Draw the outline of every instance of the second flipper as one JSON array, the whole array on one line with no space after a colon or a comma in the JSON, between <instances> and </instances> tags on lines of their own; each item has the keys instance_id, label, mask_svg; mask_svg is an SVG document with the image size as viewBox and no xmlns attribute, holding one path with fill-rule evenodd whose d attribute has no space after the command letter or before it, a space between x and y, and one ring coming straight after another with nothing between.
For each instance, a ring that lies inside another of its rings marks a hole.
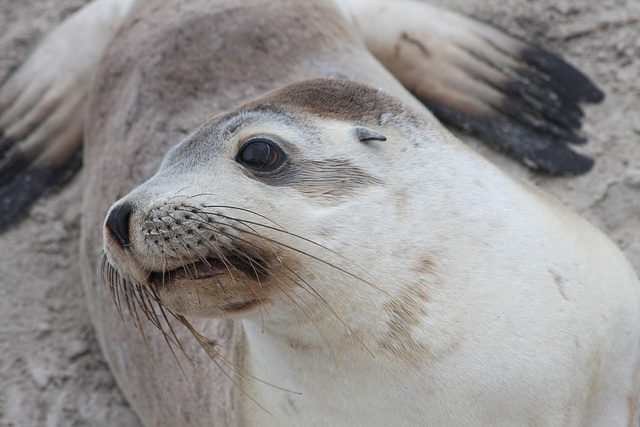
<instances>
[{"instance_id":1,"label":"second flipper","mask_svg":"<svg viewBox=\"0 0 640 427\"><path fill-rule=\"evenodd\" d=\"M96 0L73 14L43 40L27 60L6 77L0 85L0 231L20 216L34 201L79 169L86 99L96 67L105 49L135 0Z\"/></svg>"},{"instance_id":2,"label":"second flipper","mask_svg":"<svg viewBox=\"0 0 640 427\"><path fill-rule=\"evenodd\" d=\"M568 147L567 143L580 144L587 142L580 132L584 115L578 102L597 102L603 99L603 94L587 77L556 55L517 39L491 27L454 13L412 1L371 1L349 0L354 17L369 49L397 78L439 118L451 124L476 134L490 145L519 159L528 166L554 174L575 175L587 172L592 167L593 161Z\"/></svg>"}]
</instances>

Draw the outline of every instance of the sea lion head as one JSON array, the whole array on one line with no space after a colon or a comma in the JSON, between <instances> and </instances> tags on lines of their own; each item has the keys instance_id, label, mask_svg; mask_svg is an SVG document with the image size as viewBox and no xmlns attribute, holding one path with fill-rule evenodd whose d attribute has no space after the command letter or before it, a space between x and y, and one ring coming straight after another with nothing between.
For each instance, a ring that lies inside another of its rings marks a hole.
<instances>
[{"instance_id":1,"label":"sea lion head","mask_svg":"<svg viewBox=\"0 0 640 427\"><path fill-rule=\"evenodd\" d=\"M303 309L307 313L338 299L345 312L361 304L365 296L356 297L355 283L381 295L374 278L384 273L387 255L395 241L404 237L390 226L401 208L411 190L397 190L402 185L391 171L406 168L399 153L416 147L419 142L405 135L424 134L425 123L415 113L381 90L348 81L320 79L293 84L210 120L167 154L156 175L113 205L105 222L104 235L106 259L119 276L146 289L152 289L164 306L183 315L220 317L266 311L271 317L279 315L269 309L278 304L280 314Z\"/></svg>"}]
</instances>

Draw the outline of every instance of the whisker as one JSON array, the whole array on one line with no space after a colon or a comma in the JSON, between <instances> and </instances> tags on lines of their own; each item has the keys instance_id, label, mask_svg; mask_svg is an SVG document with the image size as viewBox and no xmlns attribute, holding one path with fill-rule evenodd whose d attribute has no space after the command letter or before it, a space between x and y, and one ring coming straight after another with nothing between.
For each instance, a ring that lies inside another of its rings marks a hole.
<instances>
[{"instance_id":1,"label":"whisker","mask_svg":"<svg viewBox=\"0 0 640 427\"><path fill-rule=\"evenodd\" d=\"M271 220L263 215L253 212L247 209L213 205L204 205L204 207L219 207L232 209L236 209L256 215L269 221L281 228L277 228L251 221L230 217L219 213L206 211L202 210L202 212L208 215L215 216L244 224L245 223L250 223L253 225L260 226L275 231L284 233L290 236L301 240L311 244L329 252L343 259L353 265L367 274L369 274L366 270L344 256L320 244L302 236L289 232L285 229L279 226L276 222ZM294 251L300 254L311 258L350 276L351 277L368 285L381 292L385 295L404 306L404 303L396 298L392 295L368 281L350 272L327 261L273 239L265 237L257 233L253 235L266 241ZM248 233L246 230L239 228L233 228L239 231ZM217 224L231 226L222 222L214 221Z\"/></svg>"},{"instance_id":2,"label":"whisker","mask_svg":"<svg viewBox=\"0 0 640 427\"><path fill-rule=\"evenodd\" d=\"M273 415L245 390L221 365L218 361L219 352L215 352L211 354L212 349L208 342L209 340L205 338L194 329L190 322L188 322L182 315L177 315L177 319L192 333L192 335L209 356L209 357L220 370L243 394L264 411L270 415Z\"/></svg>"},{"instance_id":3,"label":"whisker","mask_svg":"<svg viewBox=\"0 0 640 427\"><path fill-rule=\"evenodd\" d=\"M308 312L303 309L300 305L285 289L278 286L278 288L307 318L314 326L326 344L328 349L331 355L337 370L339 365L338 366L337 358L333 349L328 339L318 324L313 319ZM304 303L303 301L300 302Z\"/></svg>"},{"instance_id":4,"label":"whisker","mask_svg":"<svg viewBox=\"0 0 640 427\"><path fill-rule=\"evenodd\" d=\"M164 388L161 377L157 368L157 366L149 345L147 337L144 331L144 328L141 321L137 311L136 304L131 304L133 307L135 315L135 321L137 325L144 342L147 352L150 358L153 369L160 385L160 388L164 397L166 398Z\"/></svg>"},{"instance_id":5,"label":"whisker","mask_svg":"<svg viewBox=\"0 0 640 427\"><path fill-rule=\"evenodd\" d=\"M268 383L247 373L229 361L211 347L209 340L197 332L185 317L177 314L163 306L159 297L155 291L143 285L132 284L121 278L115 269L108 262L105 255L102 268L112 277L103 276L103 280L111 292L117 292L122 291L131 318L141 334L163 393L164 395L164 390L157 366L153 357L138 308L140 308L141 312L162 334L185 379L190 382L176 354L173 350L174 345L182 352L196 373L220 403L222 402L208 383L182 344L167 316L167 312L186 328L209 357L230 381L245 395L264 411L270 414L271 413L252 397L226 370L228 368L237 373L243 381L248 377L278 389L296 394L300 393L282 388ZM171 336L166 332L158 315L149 303L152 301L157 304L165 323L170 330ZM125 325L124 316L120 315L121 319ZM233 415L229 413L230 418L234 419ZM123 313L119 309L119 314Z\"/></svg>"},{"instance_id":6,"label":"whisker","mask_svg":"<svg viewBox=\"0 0 640 427\"><path fill-rule=\"evenodd\" d=\"M179 252L175 250L175 247L171 246L171 249L174 254L176 254L180 261L181 265L182 268L185 273L185 274L189 275L188 267L188 264L194 264L192 263L187 263L182 257ZM164 219L160 218L158 219L168 228L166 229L171 229L171 227L166 223ZM166 238L165 237L165 242L167 242ZM188 253L188 250L186 247L187 251Z\"/></svg>"},{"instance_id":7,"label":"whisker","mask_svg":"<svg viewBox=\"0 0 640 427\"><path fill-rule=\"evenodd\" d=\"M267 261L265 260L256 253L252 251L254 255L253 257L245 254L236 252L236 255L239 256L244 257L246 261L248 261L254 272L259 287L262 287L262 283L259 274L253 261L257 258L261 261L267 263ZM270 318L267 307L264 307L262 298L257 295L251 286L245 284L245 288L249 290L249 291L256 300L260 302L258 306L260 310L263 329L264 331L264 314L266 313L267 317ZM235 249L225 244L220 244L224 247L230 248L231 250Z\"/></svg>"},{"instance_id":8,"label":"whisker","mask_svg":"<svg viewBox=\"0 0 640 427\"><path fill-rule=\"evenodd\" d=\"M145 293L156 302L166 323L175 339L175 343L168 335L161 326L160 328L162 333L183 375L189 384L190 382L181 364L172 348L171 342L178 347L202 382L221 405L233 423L237 425L235 418L231 412L226 407L215 391L211 387L209 383L204 377L201 371L196 364L195 360L186 350L182 344L168 318L160 299L154 289L143 288ZM167 309L177 320L189 330L190 324L186 318L179 316ZM214 355L208 352L196 338L196 340L210 359L214 359ZM215 358L226 360L217 352L215 352ZM220 370L227 375L221 366L214 360ZM243 393L245 392L240 388Z\"/></svg>"},{"instance_id":9,"label":"whisker","mask_svg":"<svg viewBox=\"0 0 640 427\"><path fill-rule=\"evenodd\" d=\"M291 273L306 286L301 286L296 280L292 280L292 282L298 284L300 288L306 291L319 300L330 312L350 333L372 357L375 357L372 351L364 343L357 333L354 332L344 320L333 308L323 296L318 293L316 289L307 282L297 273L295 271L279 260L281 266ZM239 240L249 245L256 247L262 251L262 249L253 243L229 234L227 233L219 232L234 240ZM251 234L257 237L266 238L258 234ZM237 227L229 226L240 231L244 231ZM264 252L268 255L272 255L267 252ZM291 280L287 275L286 277Z\"/></svg>"},{"instance_id":10,"label":"whisker","mask_svg":"<svg viewBox=\"0 0 640 427\"><path fill-rule=\"evenodd\" d=\"M194 221L201 222L216 234L221 234L233 241L240 241L246 244L255 247L267 255L274 256L255 244L247 240L225 232L219 227L212 227L211 223L218 225L223 225L231 228L237 231L246 233L250 235L261 239L296 251L297 252L319 260L320 259L290 246L266 237L262 235L247 225L241 219L229 218L247 227L251 232L239 227L212 220L207 217L207 221L199 220ZM280 265L286 269L306 286L299 286L319 300L330 312L350 333L372 357L375 357L373 353L362 340L348 325L344 320L318 292L296 272L285 264L277 257ZM346 271L326 261L321 260L326 264L341 271L346 272ZM224 215L219 215L202 211L206 214L214 216L225 217ZM294 283L300 284L293 279ZM376 290L378 288L371 284ZM349 274L355 277L353 274Z\"/></svg>"},{"instance_id":11,"label":"whisker","mask_svg":"<svg viewBox=\"0 0 640 427\"><path fill-rule=\"evenodd\" d=\"M285 277L322 303L329 311L349 332L372 357L375 358L375 356L372 352L359 336L346 322L320 293L295 271L284 263L281 263L281 266L294 276L297 280L293 279L284 273ZM300 282L305 285L306 286L301 286ZM281 271L280 274L283 274Z\"/></svg>"},{"instance_id":12,"label":"whisker","mask_svg":"<svg viewBox=\"0 0 640 427\"><path fill-rule=\"evenodd\" d=\"M203 213L216 216L230 220L244 223L248 223L275 231L283 233L311 244L329 252L343 259L353 265L364 273L369 274L365 269L343 255L327 247L302 236L290 232L272 220L265 216L247 209L229 206L203 205L203 207L210 208L220 208L235 209L255 215L268 221L276 225L278 227L275 227L253 221L235 218L219 213L206 211L202 210Z\"/></svg>"},{"instance_id":13,"label":"whisker","mask_svg":"<svg viewBox=\"0 0 640 427\"><path fill-rule=\"evenodd\" d=\"M201 205L205 208L227 209L232 210L236 210L248 213L259 217L275 225L285 232L287 232L286 229L275 221L269 218L264 215L260 214L249 209L239 207L223 205ZM202 212L208 213L206 210ZM216 213L211 213L214 215Z\"/></svg>"},{"instance_id":14,"label":"whisker","mask_svg":"<svg viewBox=\"0 0 640 427\"><path fill-rule=\"evenodd\" d=\"M157 323L153 323L160 331L172 354L172 356L176 362L185 380L190 384L190 381L179 360L173 348L174 344L177 347L192 365L190 356L189 356L177 335L172 325L168 320L165 312L159 298L156 293L146 288L143 288L145 293L149 299L155 301L160 310L162 316L171 333L171 336L166 332L161 324L160 320L154 312L155 318L157 319Z\"/></svg>"},{"instance_id":15,"label":"whisker","mask_svg":"<svg viewBox=\"0 0 640 427\"><path fill-rule=\"evenodd\" d=\"M370 282L344 269L318 257L286 244L270 238L259 235L256 235L240 228L233 228L239 231L252 235L255 237L259 237L269 242L274 243L279 246L305 256L326 265L335 269L357 280L370 286L388 297L404 306L404 303L389 293Z\"/></svg>"},{"instance_id":16,"label":"whisker","mask_svg":"<svg viewBox=\"0 0 640 427\"><path fill-rule=\"evenodd\" d=\"M202 240L203 244L213 252L215 253L216 258L220 259L223 263L233 282L236 283L235 277L234 277L230 267L233 266L229 262L225 255L216 247L209 243L208 238L204 236L196 230L191 229L194 233L198 235ZM219 230L212 229L215 237ZM222 284L218 281L224 293L226 293ZM210 267L211 267L208 261L205 262ZM219 245L222 244L219 242L215 242Z\"/></svg>"}]
</instances>

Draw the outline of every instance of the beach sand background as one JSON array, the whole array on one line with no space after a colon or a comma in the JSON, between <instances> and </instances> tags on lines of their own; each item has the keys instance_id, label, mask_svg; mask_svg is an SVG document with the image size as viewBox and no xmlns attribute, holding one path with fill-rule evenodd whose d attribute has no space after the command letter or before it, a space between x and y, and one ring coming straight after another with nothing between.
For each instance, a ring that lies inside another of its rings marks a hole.
<instances>
[{"instance_id":1,"label":"beach sand background","mask_svg":"<svg viewBox=\"0 0 640 427\"><path fill-rule=\"evenodd\" d=\"M83 295L78 264L82 171L72 181L37 204L21 223L0 236L0 426L137 426L138 421L117 388L102 357L93 333ZM430 3L439 4L491 23L561 54L588 74L607 94L603 104L586 106L585 131L591 142L579 150L596 158L596 165L588 175L571 178L555 178L540 175L501 155L494 153L467 135L456 133L512 175L531 181L556 197L600 228L623 249L636 271L640 270L640 1L634 0L484 0L435 0ZM25 57L39 40L58 22L84 4L85 0L0 0L0 77Z\"/></svg>"}]
</instances>

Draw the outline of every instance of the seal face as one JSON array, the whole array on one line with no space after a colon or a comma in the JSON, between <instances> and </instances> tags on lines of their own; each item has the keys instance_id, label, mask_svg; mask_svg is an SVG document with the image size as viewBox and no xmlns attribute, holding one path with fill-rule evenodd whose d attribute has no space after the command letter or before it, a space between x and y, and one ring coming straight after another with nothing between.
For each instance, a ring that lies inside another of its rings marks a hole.
<instances>
[{"instance_id":1,"label":"seal face","mask_svg":"<svg viewBox=\"0 0 640 427\"><path fill-rule=\"evenodd\" d=\"M322 243L307 241L301 237L312 222L316 221L335 244L335 227L318 220L324 210L332 210L364 194L386 185L371 164L379 161L373 141L380 142L386 138L372 128L414 116L396 101L388 103L387 108L370 100L382 95L377 90L344 81L315 81L296 85L212 120L168 154L156 176L116 204L107 217L105 232L106 252L111 264L118 267L129 280L151 286L155 289L165 305L178 313L201 316L225 316L269 303L277 292L291 292L289 281L302 288L308 279L299 271L302 264L312 265L325 258L315 252L330 252ZM338 105L325 99L309 103L300 95L304 92L310 98L315 94L339 94L353 102L346 111L350 118L338 121Z\"/></svg>"}]
</instances>

